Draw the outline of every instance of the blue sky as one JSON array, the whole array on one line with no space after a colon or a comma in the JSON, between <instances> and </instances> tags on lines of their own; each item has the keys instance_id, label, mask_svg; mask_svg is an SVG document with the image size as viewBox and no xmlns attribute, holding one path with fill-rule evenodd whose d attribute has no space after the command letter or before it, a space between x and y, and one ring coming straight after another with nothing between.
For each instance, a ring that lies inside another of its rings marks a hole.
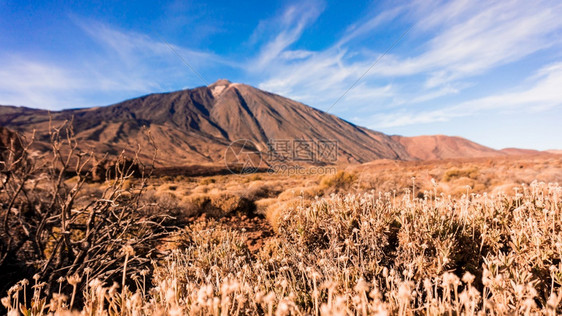
<instances>
[{"instance_id":1,"label":"blue sky","mask_svg":"<svg viewBox=\"0 0 562 316\"><path fill-rule=\"evenodd\" d=\"M515 147L541 149L562 148L562 1L352 1L352 5L341 1L297 1L291 2L255 1L136 1L131 3L104 1L87 2L71 1L55 1L33 2L0 0L0 104L56 109L106 105L153 92L171 91L199 86L224 78L274 92L337 115L351 122L390 134L412 135L443 134L461 136L494 148ZM175 51L202 76L203 80L182 63ZM331 107L364 73L363 78L336 104ZM387 53L383 54L406 32L405 36Z\"/></svg>"}]
</instances>

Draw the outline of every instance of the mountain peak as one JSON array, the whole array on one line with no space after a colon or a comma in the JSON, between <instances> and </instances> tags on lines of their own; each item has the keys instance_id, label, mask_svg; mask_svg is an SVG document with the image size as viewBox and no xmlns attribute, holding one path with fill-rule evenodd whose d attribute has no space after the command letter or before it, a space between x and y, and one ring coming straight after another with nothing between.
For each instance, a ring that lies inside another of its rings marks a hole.
<instances>
[{"instance_id":1,"label":"mountain peak","mask_svg":"<svg viewBox=\"0 0 562 316\"><path fill-rule=\"evenodd\" d=\"M208 86L211 90L212 95L216 98L221 95L224 90L232 84L229 80L225 79L220 79Z\"/></svg>"},{"instance_id":2,"label":"mountain peak","mask_svg":"<svg viewBox=\"0 0 562 316\"><path fill-rule=\"evenodd\" d=\"M414 160L505 155L506 154L456 137L436 136L410 137L390 136L354 125L327 113L315 110L301 103L242 84L221 79L208 86L174 93L161 93L128 100L107 107L51 112L21 108L0 107L0 126L28 132L36 130L39 139L49 139L49 120L58 125L73 118L74 128L81 147L84 151L94 149L100 153L118 153L136 143L144 147L148 146L146 135L143 128L148 127L161 155L157 164L161 166L177 166L197 163L219 163L223 161L226 150L233 141L243 139L253 142L256 148L270 148L277 145L282 147L280 154L292 157L288 162L306 161L314 163L363 162L379 159L410 159ZM302 141L307 142L308 151L300 151ZM335 153L324 155L326 150L330 153L329 147ZM320 142L326 146L322 152Z\"/></svg>"},{"instance_id":3,"label":"mountain peak","mask_svg":"<svg viewBox=\"0 0 562 316\"><path fill-rule=\"evenodd\" d=\"M216 86L227 86L231 84L232 82L226 79L220 79L210 85L209 86L209 87Z\"/></svg>"}]
</instances>

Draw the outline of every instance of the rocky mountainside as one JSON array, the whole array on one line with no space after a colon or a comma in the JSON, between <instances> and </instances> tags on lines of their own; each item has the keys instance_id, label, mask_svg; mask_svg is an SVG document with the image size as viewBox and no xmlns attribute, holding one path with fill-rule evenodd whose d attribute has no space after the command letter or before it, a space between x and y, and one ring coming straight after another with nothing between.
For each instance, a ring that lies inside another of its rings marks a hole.
<instances>
[{"instance_id":1,"label":"rocky mountainside","mask_svg":"<svg viewBox=\"0 0 562 316\"><path fill-rule=\"evenodd\" d=\"M49 127L60 125L66 120L71 120L81 149L116 155L123 150L133 150L139 147L148 159L152 147L148 134L152 138L158 149L157 163L162 166L174 166L194 164L213 164L222 163L228 145L237 140L250 140L261 153L269 152L273 143L284 143L288 154L294 154L298 142L327 140L337 144L337 161L330 162L346 163L365 162L380 159L408 160L491 156L505 154L458 137L436 136L407 137L391 136L352 124L335 116L281 96L257 89L248 85L219 80L211 85L168 93L156 93L124 101L110 106L49 112L44 110L7 106L0 106L0 125L25 134L35 130L39 141L49 141Z\"/></svg>"}]
</instances>

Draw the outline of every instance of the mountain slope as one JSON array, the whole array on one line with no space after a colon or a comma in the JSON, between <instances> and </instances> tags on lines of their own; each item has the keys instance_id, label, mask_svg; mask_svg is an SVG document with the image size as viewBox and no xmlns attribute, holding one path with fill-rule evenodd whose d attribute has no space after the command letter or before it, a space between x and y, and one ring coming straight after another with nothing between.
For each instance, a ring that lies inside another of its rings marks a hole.
<instances>
[{"instance_id":1,"label":"mountain slope","mask_svg":"<svg viewBox=\"0 0 562 316\"><path fill-rule=\"evenodd\" d=\"M67 110L50 113L53 126L71 119L82 150L90 149L115 154L126 148L149 148L148 139L142 128L146 126L158 147L160 165L178 165L196 163L220 163L227 147L233 140L246 139L253 141L261 152L267 152L269 140L309 140L324 139L338 142L338 162L363 162L381 158L394 159L410 159L403 147L389 136L363 128L298 102L245 85L220 80L210 86L168 93L153 94L129 100L106 107ZM36 129L40 140L48 141L49 115L48 111L13 107L0 107L0 124L24 133Z\"/></svg>"},{"instance_id":2,"label":"mountain slope","mask_svg":"<svg viewBox=\"0 0 562 316\"><path fill-rule=\"evenodd\" d=\"M52 112L21 107L0 106L0 124L26 135L36 129L39 142L49 141L49 125L57 126L68 120L72 120L75 133L81 150L92 150L98 153L118 154L123 150L139 148L147 160L151 155L151 138L158 148L157 164L161 166L178 166L190 164L223 164L226 150L233 141L242 139L252 141L263 154L267 152L271 141L288 141L294 145L295 140L329 140L338 144L338 163L365 162L377 159L418 160L477 157L507 155L510 151L501 152L475 143L463 138L440 135L412 137L391 136L352 124L335 116L278 95L263 91L247 85L220 80L211 85L168 93L156 93L124 101L110 106L81 109L74 109Z\"/></svg>"},{"instance_id":3,"label":"mountain slope","mask_svg":"<svg viewBox=\"0 0 562 316\"><path fill-rule=\"evenodd\" d=\"M393 138L402 144L412 159L425 160L430 160L456 158L469 158L484 157L501 156L505 154L497 150L481 145L460 137L440 135L427 135L423 136L408 137L398 136L393 136Z\"/></svg>"},{"instance_id":4,"label":"mountain slope","mask_svg":"<svg viewBox=\"0 0 562 316\"><path fill-rule=\"evenodd\" d=\"M546 152L543 152L536 150L527 149L511 148L505 148L500 150L500 152L510 155L516 156L533 155L544 154ZM546 151L547 154L549 152L547 151Z\"/></svg>"}]
</instances>

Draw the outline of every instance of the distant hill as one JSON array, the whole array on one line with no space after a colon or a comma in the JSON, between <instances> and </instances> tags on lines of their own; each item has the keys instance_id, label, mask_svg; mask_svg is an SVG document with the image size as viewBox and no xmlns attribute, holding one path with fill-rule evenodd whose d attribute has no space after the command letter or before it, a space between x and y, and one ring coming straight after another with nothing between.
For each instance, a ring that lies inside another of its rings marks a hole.
<instances>
[{"instance_id":1,"label":"distant hill","mask_svg":"<svg viewBox=\"0 0 562 316\"><path fill-rule=\"evenodd\" d=\"M426 136L419 136L411 137L393 136L393 138L402 144L412 159L425 160L429 160L455 158L471 158L493 156L501 156L503 153L494 149L481 145L460 137L440 135L430 135Z\"/></svg>"},{"instance_id":2,"label":"distant hill","mask_svg":"<svg viewBox=\"0 0 562 316\"><path fill-rule=\"evenodd\" d=\"M162 166L175 166L193 164L212 164L223 163L225 152L231 142L241 139L251 140L260 152L266 153L271 140L331 140L337 143L338 163L368 162L377 159L411 160L439 159L443 158L492 156L506 154L458 137L450 137L441 135L412 137L391 136L352 124L335 116L281 96L258 89L248 85L219 80L211 85L167 93L152 94L124 101L110 106L49 112L45 110L0 105L0 125L25 134L36 129L39 141L48 141L49 119L54 126L71 119L81 149L116 155L124 149L136 148L147 149L150 145L144 126L148 131L159 149L158 164Z\"/></svg>"},{"instance_id":3,"label":"distant hill","mask_svg":"<svg viewBox=\"0 0 562 316\"><path fill-rule=\"evenodd\" d=\"M546 153L541 151L535 150L526 149L512 148L503 148L505 149L501 149L500 152L510 155L534 155Z\"/></svg>"}]
</instances>

